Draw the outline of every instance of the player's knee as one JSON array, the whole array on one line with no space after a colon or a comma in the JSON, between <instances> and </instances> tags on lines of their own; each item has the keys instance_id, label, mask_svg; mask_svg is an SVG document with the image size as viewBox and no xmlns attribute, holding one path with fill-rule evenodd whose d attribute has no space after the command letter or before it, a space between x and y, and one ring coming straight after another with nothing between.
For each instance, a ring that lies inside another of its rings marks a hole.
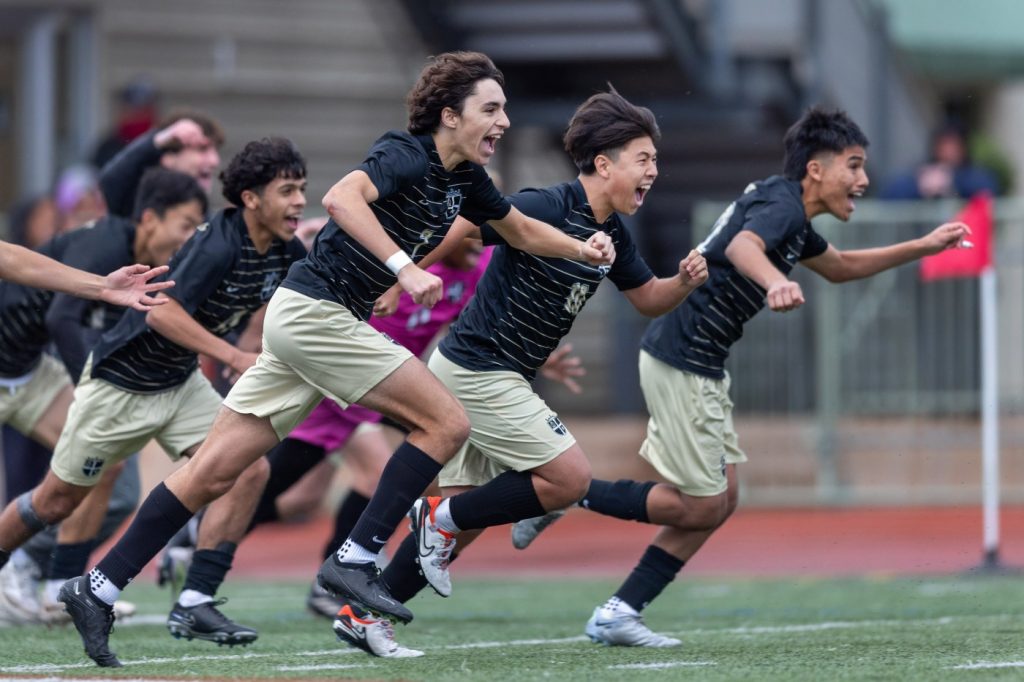
<instances>
[{"instance_id":1,"label":"player's knee","mask_svg":"<svg viewBox=\"0 0 1024 682\"><path fill-rule=\"evenodd\" d=\"M445 416L442 422L439 426L439 433L447 442L453 453L459 449L466 441L469 437L470 433L470 423L468 417L462 409L458 409Z\"/></svg>"},{"instance_id":2,"label":"player's knee","mask_svg":"<svg viewBox=\"0 0 1024 682\"><path fill-rule=\"evenodd\" d=\"M257 494L261 493L270 477L270 467L269 462L266 457L261 457L247 467L240 475L238 485L243 486L248 489L257 491Z\"/></svg>"},{"instance_id":3,"label":"player's knee","mask_svg":"<svg viewBox=\"0 0 1024 682\"><path fill-rule=\"evenodd\" d=\"M34 533L40 532L49 526L59 522L71 515L78 503L78 499L65 494L61 491L44 491L37 500L33 500L33 491L29 491L16 498L16 508L20 518L27 528Z\"/></svg>"}]
</instances>

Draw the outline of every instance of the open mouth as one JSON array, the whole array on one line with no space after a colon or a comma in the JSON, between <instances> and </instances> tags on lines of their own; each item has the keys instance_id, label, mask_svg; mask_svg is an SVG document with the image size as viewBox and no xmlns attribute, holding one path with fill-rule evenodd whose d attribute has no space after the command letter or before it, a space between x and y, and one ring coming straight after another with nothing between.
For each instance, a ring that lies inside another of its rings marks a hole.
<instances>
[{"instance_id":1,"label":"open mouth","mask_svg":"<svg viewBox=\"0 0 1024 682\"><path fill-rule=\"evenodd\" d=\"M488 136L485 136L482 141L481 146L486 155L492 155L495 153L497 141L502 136L498 135L492 135Z\"/></svg>"},{"instance_id":2,"label":"open mouth","mask_svg":"<svg viewBox=\"0 0 1024 682\"><path fill-rule=\"evenodd\" d=\"M289 230L293 232L297 230L299 226L302 216L300 213L295 215L290 215L285 217L285 224Z\"/></svg>"},{"instance_id":3,"label":"open mouth","mask_svg":"<svg viewBox=\"0 0 1024 682\"><path fill-rule=\"evenodd\" d=\"M634 199L637 206L641 206L647 193L650 191L651 187L650 185L641 185L635 189L634 194Z\"/></svg>"},{"instance_id":4,"label":"open mouth","mask_svg":"<svg viewBox=\"0 0 1024 682\"><path fill-rule=\"evenodd\" d=\"M847 209L849 213L854 213L856 206L856 200L863 196L863 191L856 191L848 194L847 197Z\"/></svg>"}]
</instances>

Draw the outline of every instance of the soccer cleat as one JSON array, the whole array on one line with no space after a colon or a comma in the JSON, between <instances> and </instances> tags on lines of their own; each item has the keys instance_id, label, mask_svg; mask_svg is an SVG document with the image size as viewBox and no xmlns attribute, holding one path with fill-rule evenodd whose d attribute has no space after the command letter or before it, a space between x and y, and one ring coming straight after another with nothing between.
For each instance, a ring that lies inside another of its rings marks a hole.
<instances>
[{"instance_id":1,"label":"soccer cleat","mask_svg":"<svg viewBox=\"0 0 1024 682\"><path fill-rule=\"evenodd\" d=\"M512 524L511 534L513 547L520 550L527 548L543 530L559 519L565 514L565 510L556 510L537 517L521 520Z\"/></svg>"},{"instance_id":2,"label":"soccer cleat","mask_svg":"<svg viewBox=\"0 0 1024 682\"><path fill-rule=\"evenodd\" d=\"M123 666L114 653L108 649L109 636L113 628L114 616L112 608L100 603L89 594L89 577L79 576L68 581L61 587L58 598L64 605L82 639L86 654L100 667L119 667Z\"/></svg>"},{"instance_id":3,"label":"soccer cleat","mask_svg":"<svg viewBox=\"0 0 1024 682\"><path fill-rule=\"evenodd\" d=\"M51 593L49 589L44 589L41 595L39 617L43 623L51 626L56 625L64 625L72 621L66 609L64 604L57 600L57 593ZM112 607L115 620L122 620L132 616L137 612L137 606L132 602L120 600L116 600Z\"/></svg>"},{"instance_id":4,"label":"soccer cleat","mask_svg":"<svg viewBox=\"0 0 1024 682\"><path fill-rule=\"evenodd\" d=\"M345 602L331 594L314 581L311 586L306 602L307 608L316 615L331 619L335 618Z\"/></svg>"},{"instance_id":5,"label":"soccer cleat","mask_svg":"<svg viewBox=\"0 0 1024 682\"><path fill-rule=\"evenodd\" d=\"M663 648L678 646L682 641L655 633L646 626L640 614L631 614L613 610L598 606L585 626L585 633L593 642L611 646L625 646Z\"/></svg>"},{"instance_id":6,"label":"soccer cleat","mask_svg":"<svg viewBox=\"0 0 1024 682\"><path fill-rule=\"evenodd\" d=\"M452 589L449 568L450 559L456 543L454 537L438 528L435 521L435 509L441 501L441 497L423 497L416 501L408 513L411 522L410 529L416 539L418 552L417 559L424 577L438 595L445 597L450 596Z\"/></svg>"},{"instance_id":7,"label":"soccer cleat","mask_svg":"<svg viewBox=\"0 0 1024 682\"><path fill-rule=\"evenodd\" d=\"M368 612L346 603L338 612L333 623L333 629L339 639L374 656L389 658L420 657L424 655L422 651L407 648L400 645L394 640L394 628L389 620L375 617Z\"/></svg>"},{"instance_id":8,"label":"soccer cleat","mask_svg":"<svg viewBox=\"0 0 1024 682\"><path fill-rule=\"evenodd\" d=\"M41 610L39 596L41 572L39 565L22 551L15 551L11 559L0 571L0 588L5 606L13 612L22 614L28 618L28 622L40 622L39 615Z\"/></svg>"},{"instance_id":9,"label":"soccer cleat","mask_svg":"<svg viewBox=\"0 0 1024 682\"><path fill-rule=\"evenodd\" d=\"M168 616L167 626L172 636L189 640L198 639L214 642L221 646L248 645L258 638L257 630L235 623L216 608L228 601L225 597L215 601L207 602L190 607L184 607L176 603Z\"/></svg>"},{"instance_id":10,"label":"soccer cleat","mask_svg":"<svg viewBox=\"0 0 1024 682\"><path fill-rule=\"evenodd\" d=\"M412 621L413 615L411 611L392 597L389 591L380 579L380 570L373 563L340 563L333 554L324 561L317 575L317 583L328 593L354 603L371 612L406 623Z\"/></svg>"},{"instance_id":11,"label":"soccer cleat","mask_svg":"<svg viewBox=\"0 0 1024 682\"><path fill-rule=\"evenodd\" d=\"M13 602L9 599L4 591L0 590L0 628L37 624L41 622L39 613L24 610L21 606Z\"/></svg>"}]
</instances>

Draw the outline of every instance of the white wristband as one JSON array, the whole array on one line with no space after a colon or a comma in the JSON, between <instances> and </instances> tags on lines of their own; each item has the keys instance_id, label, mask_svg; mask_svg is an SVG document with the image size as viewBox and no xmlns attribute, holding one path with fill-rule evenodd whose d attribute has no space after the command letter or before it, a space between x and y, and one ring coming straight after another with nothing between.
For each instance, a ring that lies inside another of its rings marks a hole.
<instances>
[{"instance_id":1,"label":"white wristband","mask_svg":"<svg viewBox=\"0 0 1024 682\"><path fill-rule=\"evenodd\" d=\"M408 254L401 250L399 250L386 259L385 265L397 276L400 270L406 266L412 263L412 261Z\"/></svg>"}]
</instances>

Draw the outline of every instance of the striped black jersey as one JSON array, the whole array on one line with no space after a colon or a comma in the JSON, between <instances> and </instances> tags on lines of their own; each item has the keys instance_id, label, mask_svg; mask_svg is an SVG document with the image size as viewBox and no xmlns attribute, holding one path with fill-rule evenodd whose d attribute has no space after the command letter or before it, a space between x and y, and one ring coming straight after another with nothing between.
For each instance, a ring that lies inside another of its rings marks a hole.
<instances>
[{"instance_id":1,"label":"striped black jersey","mask_svg":"<svg viewBox=\"0 0 1024 682\"><path fill-rule=\"evenodd\" d=\"M82 347L88 347L97 339L85 330L94 326L109 328L122 313L123 308L98 301L81 299L67 294L60 294L0 281L0 376L8 378L23 376L35 367L49 342L54 340L71 376L76 379L81 371ZM129 220L114 216L107 216L89 224L58 236L41 246L38 251L69 266L97 274L105 275L134 261L133 250L135 227ZM68 304L74 308L76 324L69 327L54 321L66 314Z\"/></svg>"},{"instance_id":2,"label":"striped black jersey","mask_svg":"<svg viewBox=\"0 0 1024 682\"><path fill-rule=\"evenodd\" d=\"M528 189L509 197L511 204L526 215L545 222L582 241L599 231L605 231L615 244L616 258L612 266L593 266L571 259L538 257L502 244L497 247L472 299L438 347L445 357L462 367L476 371L514 371L531 380L561 339L569 332L576 317L604 278L609 277L621 291L636 288L653 278L653 273L639 254L631 236L618 215L613 214L602 224L597 223L579 180L543 189ZM500 238L488 225L481 229L486 242L500 242Z\"/></svg>"},{"instance_id":3,"label":"striped black jersey","mask_svg":"<svg viewBox=\"0 0 1024 682\"><path fill-rule=\"evenodd\" d=\"M440 243L458 214L477 224L488 220L504 218L512 208L494 186L482 166L466 161L449 171L444 169L432 137L392 131L378 139L359 168L367 174L378 192L378 199L369 205L388 235L417 263ZM346 307L359 319L368 320L375 300L397 281L397 276L331 219L319 234L309 255L291 269L283 285L312 298L334 301Z\"/></svg>"},{"instance_id":4,"label":"striped black jersey","mask_svg":"<svg viewBox=\"0 0 1024 682\"><path fill-rule=\"evenodd\" d=\"M642 338L641 347L658 359L676 368L712 378L724 378L724 365L732 345L742 336L744 324L765 306L766 290L737 271L725 254L726 248L738 232L747 230L757 234L765 243L767 257L779 271L787 275L799 260L815 257L825 252L829 243L813 229L806 216L800 183L780 176L749 184L741 198L731 204L717 221L711 233L699 247L708 264L709 280L695 290L674 310L652 321Z\"/></svg>"},{"instance_id":5,"label":"striped black jersey","mask_svg":"<svg viewBox=\"0 0 1024 682\"><path fill-rule=\"evenodd\" d=\"M260 254L251 240L240 209L230 208L217 213L210 222L202 225L171 261L169 277L175 281L175 287L164 292L179 303L201 326L219 338L246 323L251 315L269 300L291 265L306 254L297 238L286 242L274 238L266 254ZM169 390L183 383L198 366L197 354L169 340L147 326L144 312L129 310L112 330L103 335L93 352L92 377L102 379L127 391L149 393Z\"/></svg>"}]
</instances>

